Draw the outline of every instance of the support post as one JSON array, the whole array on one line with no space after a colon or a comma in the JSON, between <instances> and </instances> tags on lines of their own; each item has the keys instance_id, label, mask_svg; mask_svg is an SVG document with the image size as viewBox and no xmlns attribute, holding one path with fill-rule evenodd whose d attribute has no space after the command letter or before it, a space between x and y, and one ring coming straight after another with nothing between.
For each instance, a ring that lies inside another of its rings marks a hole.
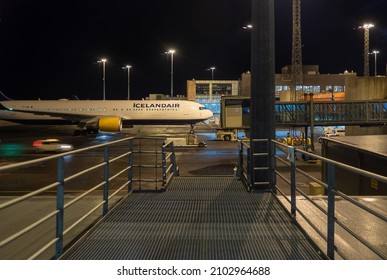
<instances>
[{"instance_id":1,"label":"support post","mask_svg":"<svg viewBox=\"0 0 387 280\"><path fill-rule=\"evenodd\" d=\"M130 152L129 157L129 165L130 167L128 171L128 192L129 194L132 190L133 182L133 139L130 139L129 142L129 148Z\"/></svg>"},{"instance_id":2,"label":"support post","mask_svg":"<svg viewBox=\"0 0 387 280\"><path fill-rule=\"evenodd\" d=\"M334 239L335 231L335 195L334 191L335 185L335 166L332 164L328 163L327 170L328 168L328 211L327 240L327 255L330 259L334 260L335 247L334 243L335 237Z\"/></svg>"},{"instance_id":3,"label":"support post","mask_svg":"<svg viewBox=\"0 0 387 280\"><path fill-rule=\"evenodd\" d=\"M59 258L63 253L63 237L64 209L64 159L65 158L62 157L58 158L57 167L57 180L59 184L57 187L57 206L56 208L58 212L56 215L56 236L57 240L56 242L55 259L59 259Z\"/></svg>"},{"instance_id":4,"label":"support post","mask_svg":"<svg viewBox=\"0 0 387 280\"><path fill-rule=\"evenodd\" d=\"M237 178L241 178L243 171L243 144L241 140L239 140L239 145L238 162L236 176Z\"/></svg>"},{"instance_id":5,"label":"support post","mask_svg":"<svg viewBox=\"0 0 387 280\"><path fill-rule=\"evenodd\" d=\"M310 122L311 140L311 151L314 152L315 152L314 139L314 106L314 102L313 93L310 93Z\"/></svg>"},{"instance_id":6,"label":"support post","mask_svg":"<svg viewBox=\"0 0 387 280\"><path fill-rule=\"evenodd\" d=\"M288 146L289 155L288 155L290 162L291 190L291 213L293 221L297 220L296 219L296 168L295 157L296 159L295 152L295 148L292 146Z\"/></svg>"},{"instance_id":7,"label":"support post","mask_svg":"<svg viewBox=\"0 0 387 280\"><path fill-rule=\"evenodd\" d=\"M167 182L167 173L166 175L167 170L166 153L166 149L163 145L162 147L162 186L165 187Z\"/></svg>"},{"instance_id":8,"label":"support post","mask_svg":"<svg viewBox=\"0 0 387 280\"><path fill-rule=\"evenodd\" d=\"M250 151L251 165L249 171L253 180L251 183L254 188L275 190L275 178L274 171L275 167L274 152L274 146L271 142L275 137L275 113L274 109L275 101L275 78L274 59L275 55L274 34L274 0L252 0L252 10L251 67L252 71L251 76L251 119L250 124L251 130ZM253 155L259 153L268 153L267 157L258 156L255 159ZM260 171L259 173L255 167L267 167L267 171ZM256 139L266 139L267 143L253 141ZM269 182L269 186L262 184L258 184L261 182Z\"/></svg>"},{"instance_id":9,"label":"support post","mask_svg":"<svg viewBox=\"0 0 387 280\"><path fill-rule=\"evenodd\" d=\"M104 183L103 198L104 202L103 207L103 212L102 214L103 216L107 214L108 212L108 201L109 193L108 195L109 187L109 146L106 146L104 150L104 160L105 164L104 169L104 179L105 185Z\"/></svg>"}]
</instances>

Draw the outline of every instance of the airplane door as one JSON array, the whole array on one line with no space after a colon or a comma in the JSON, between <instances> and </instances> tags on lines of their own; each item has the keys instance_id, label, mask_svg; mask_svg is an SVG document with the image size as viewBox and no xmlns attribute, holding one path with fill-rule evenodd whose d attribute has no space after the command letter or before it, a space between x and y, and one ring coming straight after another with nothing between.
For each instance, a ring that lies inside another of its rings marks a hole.
<instances>
[{"instance_id":1,"label":"airplane door","mask_svg":"<svg viewBox=\"0 0 387 280\"><path fill-rule=\"evenodd\" d=\"M184 115L189 115L189 107L184 107L183 112Z\"/></svg>"}]
</instances>

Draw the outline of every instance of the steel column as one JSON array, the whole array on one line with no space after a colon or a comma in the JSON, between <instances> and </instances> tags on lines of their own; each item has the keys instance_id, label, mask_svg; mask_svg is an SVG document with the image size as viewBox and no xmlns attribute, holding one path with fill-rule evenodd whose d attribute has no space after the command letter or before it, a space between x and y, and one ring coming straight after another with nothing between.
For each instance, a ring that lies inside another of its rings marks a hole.
<instances>
[{"instance_id":1,"label":"steel column","mask_svg":"<svg viewBox=\"0 0 387 280\"><path fill-rule=\"evenodd\" d=\"M251 64L252 73L251 74L251 143L250 156L252 163L249 171L254 179L252 183L253 186L260 182L269 182L269 186L257 185L259 189L265 189L269 188L275 190L273 179L274 167L274 146L270 144L272 139L275 139L275 125L274 102L275 104L274 57L275 48L274 41L274 0L252 0L252 13ZM267 172L260 172L254 176L254 167L268 166ZM269 150L268 158L261 157L253 158L254 153L262 153L263 148L265 153ZM268 143L264 145L260 142L254 143L254 139L267 139Z\"/></svg>"}]
</instances>

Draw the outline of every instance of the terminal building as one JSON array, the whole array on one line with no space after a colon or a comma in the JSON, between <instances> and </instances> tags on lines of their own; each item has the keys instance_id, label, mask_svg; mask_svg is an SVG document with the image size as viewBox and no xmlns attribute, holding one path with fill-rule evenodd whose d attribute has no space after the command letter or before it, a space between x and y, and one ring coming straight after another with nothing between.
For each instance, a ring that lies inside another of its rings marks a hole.
<instances>
[{"instance_id":1,"label":"terminal building","mask_svg":"<svg viewBox=\"0 0 387 280\"><path fill-rule=\"evenodd\" d=\"M213 112L215 116L219 116L220 112L221 96L240 96L240 80L187 80L187 99L195 101L204 105Z\"/></svg>"},{"instance_id":2,"label":"terminal building","mask_svg":"<svg viewBox=\"0 0 387 280\"><path fill-rule=\"evenodd\" d=\"M359 77L356 73L347 71L337 74L320 74L318 65L303 65L303 86L297 86L296 91L297 101L304 101L304 94L313 93L316 101L318 97L325 97L326 101L330 100L337 101L374 100L380 100L387 99L387 79L385 76L369 77ZM250 85L251 87L251 72L244 72L239 80L187 80L187 99L196 101L206 106L213 112L215 117L220 117L220 110L221 96L240 96L247 97L251 96ZM291 66L286 66L281 69L281 73L275 75L275 96L277 101L286 102L292 102L292 79ZM346 135L379 134L387 134L387 126L377 127L363 127L351 126L346 129Z\"/></svg>"},{"instance_id":3,"label":"terminal building","mask_svg":"<svg viewBox=\"0 0 387 280\"><path fill-rule=\"evenodd\" d=\"M244 72L239 80L218 81L214 80L191 80L187 81L187 99L200 101L204 99L213 101L217 99L219 95L223 95L227 96L234 95L245 96L247 97L251 95L250 87L251 83L251 72ZM304 93L312 93L316 94L323 93L328 93L333 94L340 92L345 92L346 84L348 83L348 79L357 77L356 73L345 71L344 73L336 74L319 74L319 65L305 65L303 68L303 74L304 86L296 86L296 90L302 97ZM284 101L291 101L292 74L289 66L282 67L281 74L275 74L275 95L277 100Z\"/></svg>"}]
</instances>

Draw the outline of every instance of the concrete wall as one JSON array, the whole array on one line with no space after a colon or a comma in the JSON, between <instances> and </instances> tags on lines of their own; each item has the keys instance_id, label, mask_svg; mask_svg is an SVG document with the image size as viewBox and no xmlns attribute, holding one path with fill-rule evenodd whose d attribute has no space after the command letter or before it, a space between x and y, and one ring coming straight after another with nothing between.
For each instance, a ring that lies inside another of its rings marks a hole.
<instances>
[{"instance_id":1,"label":"concrete wall","mask_svg":"<svg viewBox=\"0 0 387 280\"><path fill-rule=\"evenodd\" d=\"M194 101L196 98L196 81L194 80L188 80L187 83L187 100Z\"/></svg>"},{"instance_id":2,"label":"concrete wall","mask_svg":"<svg viewBox=\"0 0 387 280\"><path fill-rule=\"evenodd\" d=\"M387 133L387 128L386 126L380 127L367 127L351 126L347 126L345 130L345 134L348 136L361 135L386 135Z\"/></svg>"},{"instance_id":3,"label":"concrete wall","mask_svg":"<svg viewBox=\"0 0 387 280\"><path fill-rule=\"evenodd\" d=\"M330 159L353 166L368 171L384 176L387 176L387 169L385 168L387 164L387 158L384 151L385 151L383 144L387 139L387 136L361 136L345 140L343 142L333 141L328 138L324 139L322 145L322 155ZM344 169L337 167L335 173L336 189L348 195L387 195L387 184L382 182L378 182L362 175L356 174ZM327 181L327 164L322 164L322 177L325 182Z\"/></svg>"},{"instance_id":4,"label":"concrete wall","mask_svg":"<svg viewBox=\"0 0 387 280\"><path fill-rule=\"evenodd\" d=\"M244 72L246 73L242 73L241 80L241 96L247 97L251 96L251 73L249 72Z\"/></svg>"},{"instance_id":5,"label":"concrete wall","mask_svg":"<svg viewBox=\"0 0 387 280\"><path fill-rule=\"evenodd\" d=\"M346 82L346 100L376 100L387 99L387 77L347 77Z\"/></svg>"},{"instance_id":6,"label":"concrete wall","mask_svg":"<svg viewBox=\"0 0 387 280\"><path fill-rule=\"evenodd\" d=\"M359 100L378 100L387 99L387 77L347 77L346 82L346 101ZM387 134L387 126L377 127L369 127L347 126L346 129L346 135L376 135Z\"/></svg>"}]
</instances>

